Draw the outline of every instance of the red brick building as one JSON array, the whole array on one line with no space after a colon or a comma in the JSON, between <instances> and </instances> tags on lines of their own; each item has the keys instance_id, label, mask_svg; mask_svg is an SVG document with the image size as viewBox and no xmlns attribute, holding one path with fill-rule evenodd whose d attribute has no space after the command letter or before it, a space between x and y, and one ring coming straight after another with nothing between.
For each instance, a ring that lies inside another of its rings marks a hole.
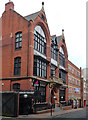
<instances>
[{"instance_id":1,"label":"red brick building","mask_svg":"<svg viewBox=\"0 0 88 120\"><path fill-rule=\"evenodd\" d=\"M83 100L82 106L85 107L88 105L88 81L87 83L88 79L88 68L84 68L83 70L82 68L82 73L81 77L82 81L82 102Z\"/></svg>"},{"instance_id":2,"label":"red brick building","mask_svg":"<svg viewBox=\"0 0 88 120\"><path fill-rule=\"evenodd\" d=\"M58 106L60 105L60 103L68 102L68 96L73 97L69 94L67 86L71 84L68 81L68 75L75 76L69 72L68 74L68 62L69 62L69 65L74 67L77 72L77 75L79 75L75 77L77 80L77 84L71 86L74 86L74 88L79 88L79 92L80 91L80 70L70 62L68 61L68 52L67 51L64 35L64 30L62 30L62 34L61 36L57 36L55 35L51 36L46 17L44 10L44 3L42 3L42 9L39 11L33 14L24 17L22 16L14 10L14 6L13 2L8 2L5 6L5 10L1 17L2 23L2 34L1 38L2 46L2 91L17 91L22 95L26 94L27 95L31 94L32 92L37 94L37 98L39 95L39 99L36 100L36 103L52 103ZM76 97L80 99L80 94L74 93Z\"/></svg>"},{"instance_id":3,"label":"red brick building","mask_svg":"<svg viewBox=\"0 0 88 120\"><path fill-rule=\"evenodd\" d=\"M76 66L70 61L68 61L68 100L72 102L73 104L73 108L78 107L82 106L81 105L81 101L82 103L81 98L81 81L80 77L81 73L81 67L80 69Z\"/></svg>"}]
</instances>

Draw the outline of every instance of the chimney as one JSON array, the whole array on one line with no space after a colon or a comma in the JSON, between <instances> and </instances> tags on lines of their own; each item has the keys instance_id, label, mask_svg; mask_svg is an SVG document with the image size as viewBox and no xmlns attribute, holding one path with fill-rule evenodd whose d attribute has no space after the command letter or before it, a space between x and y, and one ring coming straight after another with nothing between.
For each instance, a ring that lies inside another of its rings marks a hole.
<instances>
[{"instance_id":1,"label":"chimney","mask_svg":"<svg viewBox=\"0 0 88 120\"><path fill-rule=\"evenodd\" d=\"M5 4L5 11L8 11L10 9L14 9L14 3L13 2L9 0L9 2Z\"/></svg>"},{"instance_id":2,"label":"chimney","mask_svg":"<svg viewBox=\"0 0 88 120\"><path fill-rule=\"evenodd\" d=\"M44 11L44 2L42 2L42 8Z\"/></svg>"},{"instance_id":3,"label":"chimney","mask_svg":"<svg viewBox=\"0 0 88 120\"><path fill-rule=\"evenodd\" d=\"M64 36L64 29L62 29L62 36Z\"/></svg>"}]
</instances>

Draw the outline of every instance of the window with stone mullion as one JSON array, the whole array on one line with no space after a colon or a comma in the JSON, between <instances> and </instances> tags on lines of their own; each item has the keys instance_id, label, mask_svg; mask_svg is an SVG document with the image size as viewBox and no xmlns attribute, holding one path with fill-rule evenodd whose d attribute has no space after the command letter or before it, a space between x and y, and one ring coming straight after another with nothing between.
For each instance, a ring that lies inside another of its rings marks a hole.
<instances>
[{"instance_id":1,"label":"window with stone mullion","mask_svg":"<svg viewBox=\"0 0 88 120\"><path fill-rule=\"evenodd\" d=\"M63 55L61 54L63 53L59 53L59 65L63 66L64 68L65 66L65 59Z\"/></svg>"},{"instance_id":2,"label":"window with stone mullion","mask_svg":"<svg viewBox=\"0 0 88 120\"><path fill-rule=\"evenodd\" d=\"M57 61L57 53L55 49L55 48L56 47L51 45L51 58L52 58Z\"/></svg>"},{"instance_id":3,"label":"window with stone mullion","mask_svg":"<svg viewBox=\"0 0 88 120\"><path fill-rule=\"evenodd\" d=\"M34 59L34 66L33 70L34 68L33 73L34 75L39 77L46 78L47 76L46 72L47 74L47 68L46 70L47 67L45 62L39 59L35 58Z\"/></svg>"},{"instance_id":4,"label":"window with stone mullion","mask_svg":"<svg viewBox=\"0 0 88 120\"><path fill-rule=\"evenodd\" d=\"M46 43L44 41L45 38L42 36L36 31L36 34L34 34L34 49L35 49L41 53L45 55L46 55Z\"/></svg>"}]
</instances>

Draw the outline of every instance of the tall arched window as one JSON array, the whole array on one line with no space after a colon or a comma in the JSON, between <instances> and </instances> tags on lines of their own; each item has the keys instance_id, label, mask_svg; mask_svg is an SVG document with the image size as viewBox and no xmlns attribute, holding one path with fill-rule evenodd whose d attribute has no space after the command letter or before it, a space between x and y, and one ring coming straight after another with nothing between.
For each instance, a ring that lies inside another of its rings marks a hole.
<instances>
[{"instance_id":1,"label":"tall arched window","mask_svg":"<svg viewBox=\"0 0 88 120\"><path fill-rule=\"evenodd\" d=\"M65 68L65 55L62 47L60 47L59 54L59 65Z\"/></svg>"},{"instance_id":2,"label":"tall arched window","mask_svg":"<svg viewBox=\"0 0 88 120\"><path fill-rule=\"evenodd\" d=\"M43 29L42 30L41 26L37 25L34 30L34 49L43 54L46 56L46 39Z\"/></svg>"}]
</instances>

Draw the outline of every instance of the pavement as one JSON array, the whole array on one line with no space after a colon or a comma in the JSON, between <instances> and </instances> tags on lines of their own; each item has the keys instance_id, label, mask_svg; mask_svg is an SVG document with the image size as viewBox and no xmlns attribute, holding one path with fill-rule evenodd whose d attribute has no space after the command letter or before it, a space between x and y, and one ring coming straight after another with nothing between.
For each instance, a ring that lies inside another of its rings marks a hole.
<instances>
[{"instance_id":1,"label":"pavement","mask_svg":"<svg viewBox=\"0 0 88 120\"><path fill-rule=\"evenodd\" d=\"M54 118L56 116L69 113L72 112L80 111L84 109L85 108L79 108L75 109L67 110L63 110L57 111L52 113L52 117L50 111L49 113L35 114L23 115L19 115L18 119L19 118L41 118L39 119L44 118Z\"/></svg>"}]
</instances>

